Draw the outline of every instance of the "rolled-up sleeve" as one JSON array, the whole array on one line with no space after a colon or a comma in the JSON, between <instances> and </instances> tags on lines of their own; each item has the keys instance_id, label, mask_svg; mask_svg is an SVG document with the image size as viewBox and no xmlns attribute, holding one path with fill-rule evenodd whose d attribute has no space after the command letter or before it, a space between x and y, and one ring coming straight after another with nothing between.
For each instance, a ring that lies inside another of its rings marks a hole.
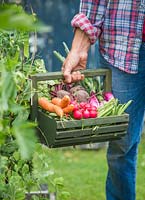
<instances>
[{"instance_id":1,"label":"rolled-up sleeve","mask_svg":"<svg viewBox=\"0 0 145 200\"><path fill-rule=\"evenodd\" d=\"M103 24L105 14L108 1L109 0L81 0L80 2L80 6L79 13L76 15L74 17L71 22L72 26L75 28L79 28L82 30L88 35L91 42L93 44L95 43L101 32L102 22Z\"/></svg>"}]
</instances>

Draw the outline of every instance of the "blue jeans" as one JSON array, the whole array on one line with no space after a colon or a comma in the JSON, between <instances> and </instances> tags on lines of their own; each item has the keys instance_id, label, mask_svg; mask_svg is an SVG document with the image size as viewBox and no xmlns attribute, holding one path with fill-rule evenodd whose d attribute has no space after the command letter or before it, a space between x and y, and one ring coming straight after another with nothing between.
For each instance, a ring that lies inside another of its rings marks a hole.
<instances>
[{"instance_id":1,"label":"blue jeans","mask_svg":"<svg viewBox=\"0 0 145 200\"><path fill-rule=\"evenodd\" d=\"M112 66L100 55L100 67L112 69L112 91L115 97L119 99L121 103L124 103L131 99L133 101L126 111L130 116L130 120L127 135L120 140L116 141L111 141L109 144L107 153L108 169L108 173L106 183L106 200L136 200L136 165L137 159L138 145L140 141L144 118L145 98L145 43L143 43L140 49L139 64L139 72L136 74L129 74L122 71Z\"/></svg>"}]
</instances>

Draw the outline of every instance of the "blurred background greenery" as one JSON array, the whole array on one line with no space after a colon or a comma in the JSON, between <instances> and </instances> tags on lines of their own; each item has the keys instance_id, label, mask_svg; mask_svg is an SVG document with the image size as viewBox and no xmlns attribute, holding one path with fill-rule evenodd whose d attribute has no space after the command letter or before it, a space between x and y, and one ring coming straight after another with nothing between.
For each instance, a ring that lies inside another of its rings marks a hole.
<instances>
[{"instance_id":1,"label":"blurred background greenery","mask_svg":"<svg viewBox=\"0 0 145 200\"><path fill-rule=\"evenodd\" d=\"M61 176L64 178L64 182L66 187L66 190L70 192L71 200L85 200L83 199L90 200L105 200L105 183L107 172L106 151L106 147L96 150L81 150L76 147L76 149L72 148L73 149L58 149L48 150L49 154L57 176ZM145 168L145 135L143 134L142 140L139 149L138 159L137 172L137 195L136 200L145 200L145 195L144 185L143 183L145 179L145 172L144 174Z\"/></svg>"},{"instance_id":2,"label":"blurred background greenery","mask_svg":"<svg viewBox=\"0 0 145 200\"><path fill-rule=\"evenodd\" d=\"M30 41L30 53L34 53L35 50L35 58L43 59L44 61L45 66L48 71L60 71L61 69L61 64L56 58L53 54L53 50L57 50L63 54L65 54L62 42L65 41L69 48L71 47L71 43L73 36L73 29L71 26L71 20L76 13L78 13L79 9L79 5L80 1L78 0L42 0L7 0L4 2L17 2L17 4L21 4L25 10L26 11L31 14L36 14L38 19L42 21L45 25L48 25L52 27L52 30L48 32L42 32L44 33L37 32L37 42L34 34L32 34L31 33L29 43ZM89 54L88 64L88 68L96 68L96 65L97 67L99 61L98 56L98 42L91 47ZM1 0L2 3L3 0Z\"/></svg>"}]
</instances>

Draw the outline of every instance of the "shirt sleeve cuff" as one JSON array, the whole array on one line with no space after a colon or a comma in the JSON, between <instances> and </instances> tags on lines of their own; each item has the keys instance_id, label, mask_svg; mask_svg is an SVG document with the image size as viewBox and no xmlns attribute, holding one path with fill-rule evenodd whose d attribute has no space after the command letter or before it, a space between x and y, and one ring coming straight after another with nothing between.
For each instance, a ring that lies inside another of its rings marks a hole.
<instances>
[{"instance_id":1,"label":"shirt sleeve cuff","mask_svg":"<svg viewBox=\"0 0 145 200\"><path fill-rule=\"evenodd\" d=\"M71 22L72 27L77 28L79 28L85 32L88 36L90 40L91 44L94 44L96 41L98 37L97 28L93 26L89 20L86 16L86 15L82 13L78 13L80 14L75 15Z\"/></svg>"}]
</instances>

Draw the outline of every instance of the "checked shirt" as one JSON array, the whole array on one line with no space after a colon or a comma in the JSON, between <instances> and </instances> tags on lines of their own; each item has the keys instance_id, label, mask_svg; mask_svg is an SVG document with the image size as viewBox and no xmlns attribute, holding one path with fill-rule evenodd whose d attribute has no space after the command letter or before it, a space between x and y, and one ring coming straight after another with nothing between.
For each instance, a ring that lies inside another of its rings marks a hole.
<instances>
[{"instance_id":1,"label":"checked shirt","mask_svg":"<svg viewBox=\"0 0 145 200\"><path fill-rule=\"evenodd\" d=\"M80 10L78 14L74 16L71 23L74 28L78 27L82 30L86 32L88 35L92 44L94 44L98 38L99 42L100 51L103 56L109 63L123 71L134 74L138 72L139 51L142 41L143 25L145 17L145 0L80 0Z\"/></svg>"}]
</instances>

